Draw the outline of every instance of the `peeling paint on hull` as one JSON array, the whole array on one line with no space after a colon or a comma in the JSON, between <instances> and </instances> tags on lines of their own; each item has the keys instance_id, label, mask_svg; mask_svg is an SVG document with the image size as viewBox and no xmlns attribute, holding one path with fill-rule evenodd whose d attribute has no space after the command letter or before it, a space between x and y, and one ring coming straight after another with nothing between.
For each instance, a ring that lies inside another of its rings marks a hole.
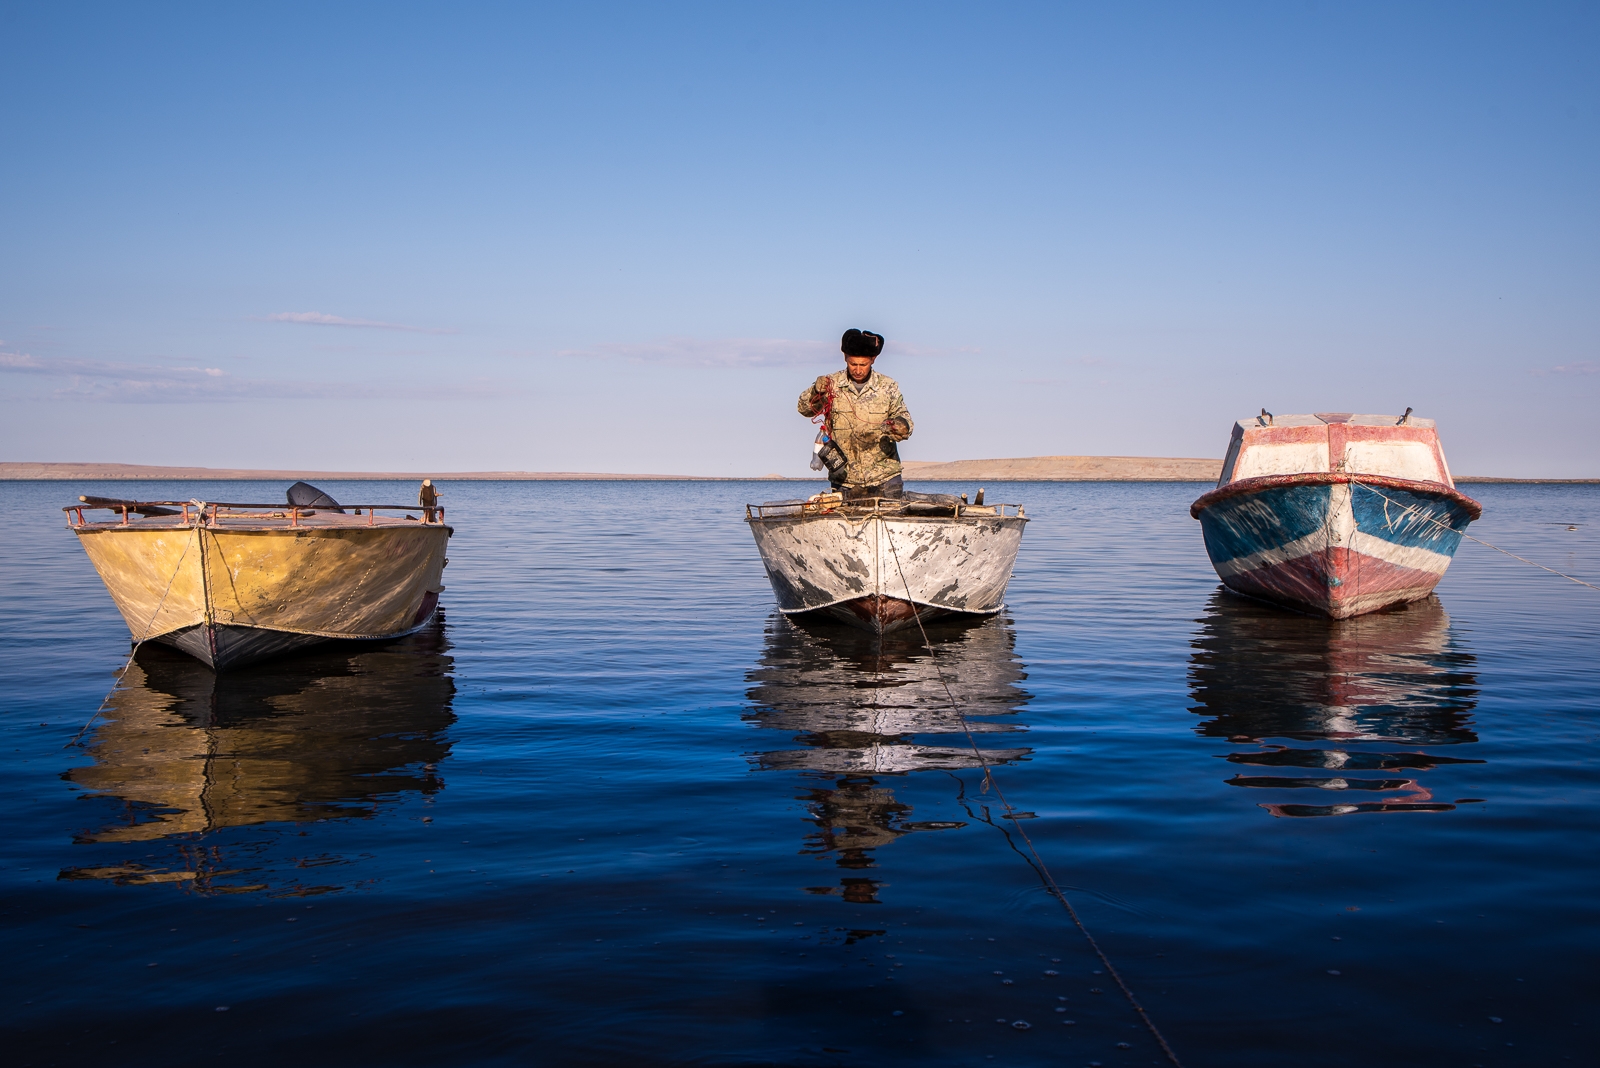
<instances>
[{"instance_id":1,"label":"peeling paint on hull","mask_svg":"<svg viewBox=\"0 0 1600 1068\"><path fill-rule=\"evenodd\" d=\"M933 517L831 513L748 519L781 612L788 615L816 612L881 634L946 613L985 615L1000 611L1027 518L989 515Z\"/></svg>"}]
</instances>

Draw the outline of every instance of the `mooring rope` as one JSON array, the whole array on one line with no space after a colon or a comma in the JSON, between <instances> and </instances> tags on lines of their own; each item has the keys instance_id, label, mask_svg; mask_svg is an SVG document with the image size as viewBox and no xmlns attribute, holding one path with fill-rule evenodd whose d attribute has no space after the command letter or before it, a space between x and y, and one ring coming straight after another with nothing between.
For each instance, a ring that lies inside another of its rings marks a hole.
<instances>
[{"instance_id":1,"label":"mooring rope","mask_svg":"<svg viewBox=\"0 0 1600 1068\"><path fill-rule=\"evenodd\" d=\"M1397 501L1385 494L1375 487L1351 478L1351 485L1359 485L1383 498L1387 503L1394 504L1405 512L1414 513L1418 518L1442 528L1456 533L1461 537L1479 544L1517 560L1568 580L1576 584L1600 591L1600 586L1577 578L1520 556L1484 540L1456 530L1447 524L1426 515L1416 506ZM1391 523L1387 529L1394 529Z\"/></svg>"},{"instance_id":2,"label":"mooring rope","mask_svg":"<svg viewBox=\"0 0 1600 1068\"><path fill-rule=\"evenodd\" d=\"M1091 947L1174 1068L1182 1068L1181 1062L1156 1025L1085 924L1049 870L1037 848L1016 816L1016 810L1005 796L992 773L992 767L974 739L970 726L944 675L915 605L889 527L885 521L883 530L895 560L896 566L924 643L943 689L982 770L985 783L995 794L1005 809L1015 829L1026 844L1049 890L1064 906L1075 925Z\"/></svg>"},{"instance_id":3,"label":"mooring rope","mask_svg":"<svg viewBox=\"0 0 1600 1068\"><path fill-rule=\"evenodd\" d=\"M139 649L148 638L149 632L159 614L180 570L191 542L187 540L175 567L174 571L155 609L146 624L141 635L136 639L124 664L118 672L111 688L107 693L96 710L72 739L64 745L63 749L75 746L97 718L103 713L112 697L120 687L127 672L131 667ZM196 531L196 542L203 534L203 528L197 520Z\"/></svg>"}]
</instances>

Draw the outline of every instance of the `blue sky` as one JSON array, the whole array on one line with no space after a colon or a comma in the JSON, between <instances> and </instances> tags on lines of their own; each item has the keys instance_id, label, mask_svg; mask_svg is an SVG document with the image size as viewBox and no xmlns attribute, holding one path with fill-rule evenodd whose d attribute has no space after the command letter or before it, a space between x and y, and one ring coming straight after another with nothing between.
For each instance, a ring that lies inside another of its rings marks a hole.
<instances>
[{"instance_id":1,"label":"blue sky","mask_svg":"<svg viewBox=\"0 0 1600 1068\"><path fill-rule=\"evenodd\" d=\"M1080 454L1221 456L1232 419L1257 411L1403 411L1438 418L1456 473L1600 477L1600 8L1593 4L1258 3L1254 4L0 5L0 458L342 469L574 470L724 475L805 474L812 431L793 401L814 375L839 367L837 335L855 325L889 337L879 369L899 379L917 423L908 459Z\"/></svg>"}]
</instances>

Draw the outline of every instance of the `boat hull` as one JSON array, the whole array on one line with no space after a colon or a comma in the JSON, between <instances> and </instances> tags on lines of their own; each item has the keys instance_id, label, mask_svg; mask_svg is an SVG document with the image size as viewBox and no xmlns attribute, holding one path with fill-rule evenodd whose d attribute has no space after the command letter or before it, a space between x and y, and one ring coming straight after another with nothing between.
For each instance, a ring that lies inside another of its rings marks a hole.
<instances>
[{"instance_id":1,"label":"boat hull","mask_svg":"<svg viewBox=\"0 0 1600 1068\"><path fill-rule=\"evenodd\" d=\"M1428 597L1443 576L1459 545L1462 531L1481 512L1476 503L1444 485L1388 478L1311 474L1245 479L1197 499L1191 511L1200 521L1208 554L1222 582L1235 592L1295 609L1341 619Z\"/></svg>"},{"instance_id":2,"label":"boat hull","mask_svg":"<svg viewBox=\"0 0 1600 1068\"><path fill-rule=\"evenodd\" d=\"M224 671L248 665L332 640L324 637L264 629L202 623L155 637L153 641L187 653L216 671Z\"/></svg>"},{"instance_id":3,"label":"boat hull","mask_svg":"<svg viewBox=\"0 0 1600 1068\"><path fill-rule=\"evenodd\" d=\"M369 526L359 522L315 527L230 528L169 522L124 526L109 525L78 528L80 540L137 642L151 639L182 650L221 672L333 639L382 640L403 636L425 625L437 608L449 526L414 523Z\"/></svg>"},{"instance_id":4,"label":"boat hull","mask_svg":"<svg viewBox=\"0 0 1600 1068\"><path fill-rule=\"evenodd\" d=\"M1026 518L994 515L929 517L830 513L750 519L751 528L781 612L787 615L814 613L882 634L945 614L990 615L1001 610Z\"/></svg>"},{"instance_id":5,"label":"boat hull","mask_svg":"<svg viewBox=\"0 0 1600 1068\"><path fill-rule=\"evenodd\" d=\"M255 627L204 623L163 634L151 640L189 654L215 671L222 672L246 666L332 641L387 641L413 633L430 625L437 612L437 594L427 593L419 610L420 619L415 626L395 634L360 638L338 638Z\"/></svg>"}]
</instances>

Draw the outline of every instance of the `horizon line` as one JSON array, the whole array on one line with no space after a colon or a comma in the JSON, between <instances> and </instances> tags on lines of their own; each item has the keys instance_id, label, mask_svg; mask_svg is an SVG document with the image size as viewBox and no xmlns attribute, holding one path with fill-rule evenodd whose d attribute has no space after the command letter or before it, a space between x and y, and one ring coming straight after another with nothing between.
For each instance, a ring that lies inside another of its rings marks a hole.
<instances>
[{"instance_id":1,"label":"horizon line","mask_svg":"<svg viewBox=\"0 0 1600 1068\"><path fill-rule=\"evenodd\" d=\"M726 476L555 471L383 472L361 471L317 471L294 468L211 468L194 466L80 462L26 461L0 461L0 481L280 481L284 479L320 479L332 481L409 481L427 478L443 481L621 481L820 482L822 478L779 474ZM1063 475L989 472L918 472L914 469L1044 460L1131 461L1152 464L1221 464L1220 460L1190 458L1104 456L1048 456L1005 460L907 461L907 481L950 482L1075 482L1082 481L1215 483L1217 476L1196 472L1153 472L1086 470ZM1532 478L1462 475L1453 480L1462 483L1597 484L1600 478Z\"/></svg>"}]
</instances>

